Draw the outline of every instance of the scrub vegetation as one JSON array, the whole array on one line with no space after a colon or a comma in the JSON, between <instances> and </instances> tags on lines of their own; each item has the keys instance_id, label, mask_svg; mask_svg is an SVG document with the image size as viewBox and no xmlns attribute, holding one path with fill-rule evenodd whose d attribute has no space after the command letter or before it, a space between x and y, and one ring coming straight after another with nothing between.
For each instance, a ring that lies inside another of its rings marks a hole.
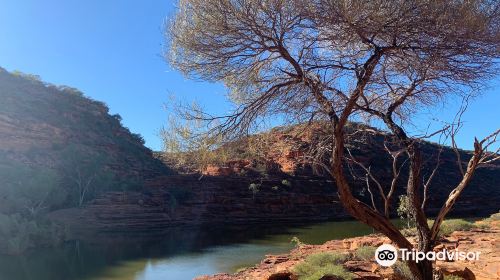
<instances>
[{"instance_id":1,"label":"scrub vegetation","mask_svg":"<svg viewBox=\"0 0 500 280\"><path fill-rule=\"evenodd\" d=\"M342 264L349 259L349 255L338 253L318 253L309 256L302 262L293 267L293 271L298 277L299 280L316 280L326 276L336 276L342 279L353 279L354 275L343 268Z\"/></svg>"}]
</instances>

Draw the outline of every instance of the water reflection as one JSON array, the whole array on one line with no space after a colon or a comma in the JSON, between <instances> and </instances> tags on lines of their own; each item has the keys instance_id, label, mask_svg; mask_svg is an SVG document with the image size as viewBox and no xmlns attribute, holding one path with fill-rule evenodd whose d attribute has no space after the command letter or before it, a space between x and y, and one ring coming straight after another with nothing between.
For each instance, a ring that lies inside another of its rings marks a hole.
<instances>
[{"instance_id":1,"label":"water reflection","mask_svg":"<svg viewBox=\"0 0 500 280\"><path fill-rule=\"evenodd\" d=\"M242 267L251 266L258 262L267 254L275 254L288 251L292 246L290 239L296 235L303 243L319 244L331 239L338 239L372 233L371 229L354 221L330 222L306 226L259 225L231 227L206 227L177 229L155 234L110 234L98 236L89 241L72 241L58 248L37 250L21 256L0 256L0 280L70 280L74 279L91 280L140 280L191 279L196 275L224 272L233 272Z\"/></svg>"}]
</instances>

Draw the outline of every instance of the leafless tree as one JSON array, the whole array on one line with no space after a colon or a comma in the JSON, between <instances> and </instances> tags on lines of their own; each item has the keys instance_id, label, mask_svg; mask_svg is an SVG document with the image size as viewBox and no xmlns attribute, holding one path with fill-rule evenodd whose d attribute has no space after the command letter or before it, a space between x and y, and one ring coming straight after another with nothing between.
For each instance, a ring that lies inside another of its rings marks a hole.
<instances>
[{"instance_id":1,"label":"leafless tree","mask_svg":"<svg viewBox=\"0 0 500 280\"><path fill-rule=\"evenodd\" d=\"M467 166L463 166L463 179L451 193L433 225L429 228L420 197L424 183L422 177L422 155L419 147L420 139L407 133L405 127L411 120L411 116L420 109L445 101L451 95L468 95L472 89L480 89L483 82L495 75L496 68L495 61L500 55L500 5L498 1L486 0L453 1L449 0L376 0L370 1L330 0L180 0L178 11L169 23L167 32L168 59L173 66L191 78L222 82L230 89L235 106L234 111L222 117L196 113L200 120L221 122L214 131L228 137L237 137L254 129L262 119L280 116L292 122L322 121L331 133L323 149L331 151L331 160L327 168L335 180L340 199L347 210L352 216L386 235L401 248L414 248L385 215L354 197L344 169L346 162L346 127L351 120L366 122L372 119L379 119L394 136L398 146L407 158L409 173L406 190L410 204L409 208L416 220L418 241L417 249L426 252L431 250L436 239L440 224L472 177L477 166L499 158L495 152L488 152L497 139L498 131L482 140L475 140L473 154ZM407 263L417 279L433 279L432 262L424 261ZM394 154L396 164L399 151Z\"/></svg>"}]
</instances>

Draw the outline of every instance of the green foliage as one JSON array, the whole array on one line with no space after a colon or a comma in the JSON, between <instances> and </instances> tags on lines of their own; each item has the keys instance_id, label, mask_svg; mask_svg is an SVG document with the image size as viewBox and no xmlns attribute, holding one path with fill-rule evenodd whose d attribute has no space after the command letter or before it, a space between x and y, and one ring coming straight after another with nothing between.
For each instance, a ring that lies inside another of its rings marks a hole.
<instances>
[{"instance_id":1,"label":"green foliage","mask_svg":"<svg viewBox=\"0 0 500 280\"><path fill-rule=\"evenodd\" d=\"M289 180L283 179L281 183L281 184L285 186L290 187L292 186L292 184Z\"/></svg>"},{"instance_id":2,"label":"green foliage","mask_svg":"<svg viewBox=\"0 0 500 280\"><path fill-rule=\"evenodd\" d=\"M221 143L221 137L217 136L211 135L210 130L197 120L187 119L182 115L177 115L173 113L169 116L167 125L160 130L160 136L163 141L163 147L164 153L162 159L170 166L172 166L178 170L186 173L202 171L211 164L221 164L228 160L225 149L215 150ZM199 112L200 108L197 104L192 104L191 107L193 111Z\"/></svg>"},{"instance_id":3,"label":"green foliage","mask_svg":"<svg viewBox=\"0 0 500 280\"><path fill-rule=\"evenodd\" d=\"M492 214L487 220L494 221L500 221L500 213L494 213L496 214Z\"/></svg>"},{"instance_id":4,"label":"green foliage","mask_svg":"<svg viewBox=\"0 0 500 280\"><path fill-rule=\"evenodd\" d=\"M355 250L354 255L355 258L361 260L370 260L374 258L375 254L376 248L372 246L361 246Z\"/></svg>"},{"instance_id":5,"label":"green foliage","mask_svg":"<svg viewBox=\"0 0 500 280\"><path fill-rule=\"evenodd\" d=\"M440 227L440 232L439 230L440 235L448 235L455 231L466 231L471 229L475 227L473 223L462 219L451 219L443 221Z\"/></svg>"},{"instance_id":6,"label":"green foliage","mask_svg":"<svg viewBox=\"0 0 500 280\"><path fill-rule=\"evenodd\" d=\"M397 211L398 216L404 221L406 221L407 227L407 228L411 228L415 223L415 218L413 213L411 213L409 205L409 200L408 196L404 195L400 195L402 196L399 196L399 201Z\"/></svg>"},{"instance_id":7,"label":"green foliage","mask_svg":"<svg viewBox=\"0 0 500 280\"><path fill-rule=\"evenodd\" d=\"M112 186L115 182L113 173L106 169L106 165L110 160L104 155L95 154L90 150L83 146L79 145L70 145L61 152L63 160L59 169L63 178L63 186L69 191L69 199L70 205L81 207L86 202L94 198L100 192L112 189Z\"/></svg>"},{"instance_id":8,"label":"green foliage","mask_svg":"<svg viewBox=\"0 0 500 280\"><path fill-rule=\"evenodd\" d=\"M255 199L256 194L260 191L261 184L256 183L252 183L250 184L248 189L252 192L253 199Z\"/></svg>"},{"instance_id":9,"label":"green foliage","mask_svg":"<svg viewBox=\"0 0 500 280\"><path fill-rule=\"evenodd\" d=\"M491 223L494 222L500 221L500 211L499 213L495 213L493 214L489 217L483 220L477 222L475 225L480 228L484 229L489 228L491 227Z\"/></svg>"},{"instance_id":10,"label":"green foliage","mask_svg":"<svg viewBox=\"0 0 500 280\"><path fill-rule=\"evenodd\" d=\"M493 222L500 221L500 212L498 213L492 214L492 215L482 221L482 222L489 223Z\"/></svg>"},{"instance_id":11,"label":"green foliage","mask_svg":"<svg viewBox=\"0 0 500 280\"><path fill-rule=\"evenodd\" d=\"M291 240L290 242L293 244L294 244L295 247L300 247L304 245L304 244L298 237L294 236Z\"/></svg>"},{"instance_id":12,"label":"green foliage","mask_svg":"<svg viewBox=\"0 0 500 280\"><path fill-rule=\"evenodd\" d=\"M248 267L240 267L236 269L235 272L235 273L239 273L244 271L248 269Z\"/></svg>"},{"instance_id":13,"label":"green foliage","mask_svg":"<svg viewBox=\"0 0 500 280\"><path fill-rule=\"evenodd\" d=\"M20 214L16 214L8 215L0 213L0 252L10 254L19 254L28 249L38 246L48 246L60 243L65 237L65 231L63 228L43 219L29 219L24 217Z\"/></svg>"},{"instance_id":14,"label":"green foliage","mask_svg":"<svg viewBox=\"0 0 500 280\"><path fill-rule=\"evenodd\" d=\"M317 253L309 256L302 262L298 264L293 267L293 271L299 278L299 280L316 280L329 275L333 276L337 276L343 279L353 279L353 275L345 269L343 268L341 264L348 260L349 256L345 254L333 253Z\"/></svg>"},{"instance_id":15,"label":"green foliage","mask_svg":"<svg viewBox=\"0 0 500 280\"><path fill-rule=\"evenodd\" d=\"M41 84L41 77L38 75L30 74L22 72L18 70L15 70L11 73L15 76L18 76L30 81L35 82L40 82Z\"/></svg>"},{"instance_id":16,"label":"green foliage","mask_svg":"<svg viewBox=\"0 0 500 280\"><path fill-rule=\"evenodd\" d=\"M58 191L59 182L59 178L56 172L50 169L39 167L32 167L12 161L0 164L0 200L1 202L0 211L6 213L20 213L34 217L38 216L42 212L51 208L61 203L64 199L64 192Z\"/></svg>"},{"instance_id":17,"label":"green foliage","mask_svg":"<svg viewBox=\"0 0 500 280\"><path fill-rule=\"evenodd\" d=\"M401 229L401 233L406 237L410 237L415 236L417 235L417 231L416 227L413 227L409 228L405 228Z\"/></svg>"},{"instance_id":18,"label":"green foliage","mask_svg":"<svg viewBox=\"0 0 500 280\"><path fill-rule=\"evenodd\" d=\"M328 264L341 264L347 261L350 257L346 254L333 252L329 253L324 252L322 253L312 254L306 258L306 262L308 262L313 265L317 265L320 266Z\"/></svg>"}]
</instances>

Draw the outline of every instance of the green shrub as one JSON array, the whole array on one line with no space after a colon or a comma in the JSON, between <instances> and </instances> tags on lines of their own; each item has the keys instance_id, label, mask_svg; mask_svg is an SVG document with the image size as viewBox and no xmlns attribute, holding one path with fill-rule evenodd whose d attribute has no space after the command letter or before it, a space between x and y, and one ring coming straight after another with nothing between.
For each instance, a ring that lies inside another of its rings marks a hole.
<instances>
[{"instance_id":1,"label":"green shrub","mask_svg":"<svg viewBox=\"0 0 500 280\"><path fill-rule=\"evenodd\" d=\"M309 256L304 260L312 265L321 266L328 264L342 264L348 260L349 260L349 255L341 253L331 252L333 253L327 253L323 252L325 253L319 253L313 254Z\"/></svg>"},{"instance_id":2,"label":"green shrub","mask_svg":"<svg viewBox=\"0 0 500 280\"><path fill-rule=\"evenodd\" d=\"M290 243L294 244L296 248L297 247L300 247L304 245L304 244L298 237L294 236L291 240Z\"/></svg>"},{"instance_id":3,"label":"green shrub","mask_svg":"<svg viewBox=\"0 0 500 280\"><path fill-rule=\"evenodd\" d=\"M500 221L500 212L498 213L492 214L488 219L488 220L495 221Z\"/></svg>"},{"instance_id":4,"label":"green shrub","mask_svg":"<svg viewBox=\"0 0 500 280\"><path fill-rule=\"evenodd\" d=\"M487 218L480 222L485 222L489 224L490 223L494 221L500 221L500 212L498 213L492 214L491 216Z\"/></svg>"},{"instance_id":5,"label":"green shrub","mask_svg":"<svg viewBox=\"0 0 500 280\"><path fill-rule=\"evenodd\" d=\"M357 248L354 253L354 257L357 259L362 260L370 260L374 258L375 254L376 248L372 246L363 246L358 248Z\"/></svg>"},{"instance_id":6,"label":"green shrub","mask_svg":"<svg viewBox=\"0 0 500 280\"><path fill-rule=\"evenodd\" d=\"M450 219L448 220L444 220L440 226L440 230L439 235L442 236L448 235L455 231L459 231L460 230L465 231L474 228L482 227L481 225L477 225L471 222L461 219ZM406 237L417 236L417 231L416 227L411 227L409 228L405 228L401 229L401 233ZM429 218L428 223L429 227L432 227L434 220L430 219Z\"/></svg>"},{"instance_id":7,"label":"green shrub","mask_svg":"<svg viewBox=\"0 0 500 280\"><path fill-rule=\"evenodd\" d=\"M63 241L65 236L65 231L63 228L45 220L39 219L36 220L28 219L19 214L8 215L0 213L0 253L11 254L13 255L20 254L29 249L39 246L50 246L55 245Z\"/></svg>"},{"instance_id":8,"label":"green shrub","mask_svg":"<svg viewBox=\"0 0 500 280\"><path fill-rule=\"evenodd\" d=\"M474 226L480 229L487 229L491 228L491 223L493 222L500 221L500 213L497 213L493 214L489 217L482 220L478 221L474 223Z\"/></svg>"},{"instance_id":9,"label":"green shrub","mask_svg":"<svg viewBox=\"0 0 500 280\"><path fill-rule=\"evenodd\" d=\"M406 263L399 261L398 261L394 264L393 268L395 276L397 276L397 279L410 280L417 280L413 275L410 270Z\"/></svg>"},{"instance_id":10,"label":"green shrub","mask_svg":"<svg viewBox=\"0 0 500 280\"><path fill-rule=\"evenodd\" d=\"M469 230L475 227L474 224L468 221L461 219L451 219L443 221L440 227L440 235L448 235L455 231L462 230L462 231L467 230Z\"/></svg>"},{"instance_id":11,"label":"green shrub","mask_svg":"<svg viewBox=\"0 0 500 280\"><path fill-rule=\"evenodd\" d=\"M353 274L349 272L340 265L328 265L321 267L307 267L307 272L301 274L296 272L299 277L298 280L316 280L320 279L325 276L335 276L348 280L353 279Z\"/></svg>"},{"instance_id":12,"label":"green shrub","mask_svg":"<svg viewBox=\"0 0 500 280\"><path fill-rule=\"evenodd\" d=\"M349 260L349 256L345 254L335 253L317 253L309 256L302 262L293 267L293 271L299 278L299 280L316 280L328 275L337 276L343 279L352 279L353 275L349 272L343 268L341 264L348 260Z\"/></svg>"},{"instance_id":13,"label":"green shrub","mask_svg":"<svg viewBox=\"0 0 500 280\"><path fill-rule=\"evenodd\" d=\"M405 221L407 226L405 227L410 228L415 225L415 218L413 214L411 213L410 208L410 203L409 199L407 195L401 195L400 197L399 195L399 200L398 204L397 213L401 220Z\"/></svg>"},{"instance_id":14,"label":"green shrub","mask_svg":"<svg viewBox=\"0 0 500 280\"><path fill-rule=\"evenodd\" d=\"M250 184L248 189L252 192L252 196L254 200L257 194L260 190L261 184L253 183Z\"/></svg>"},{"instance_id":15,"label":"green shrub","mask_svg":"<svg viewBox=\"0 0 500 280\"><path fill-rule=\"evenodd\" d=\"M236 269L235 272L235 273L239 273L244 271L248 269L248 267L240 267Z\"/></svg>"},{"instance_id":16,"label":"green shrub","mask_svg":"<svg viewBox=\"0 0 500 280\"><path fill-rule=\"evenodd\" d=\"M289 181L285 179L283 179L281 183L281 184L285 186L290 187L292 186L292 183Z\"/></svg>"}]
</instances>

